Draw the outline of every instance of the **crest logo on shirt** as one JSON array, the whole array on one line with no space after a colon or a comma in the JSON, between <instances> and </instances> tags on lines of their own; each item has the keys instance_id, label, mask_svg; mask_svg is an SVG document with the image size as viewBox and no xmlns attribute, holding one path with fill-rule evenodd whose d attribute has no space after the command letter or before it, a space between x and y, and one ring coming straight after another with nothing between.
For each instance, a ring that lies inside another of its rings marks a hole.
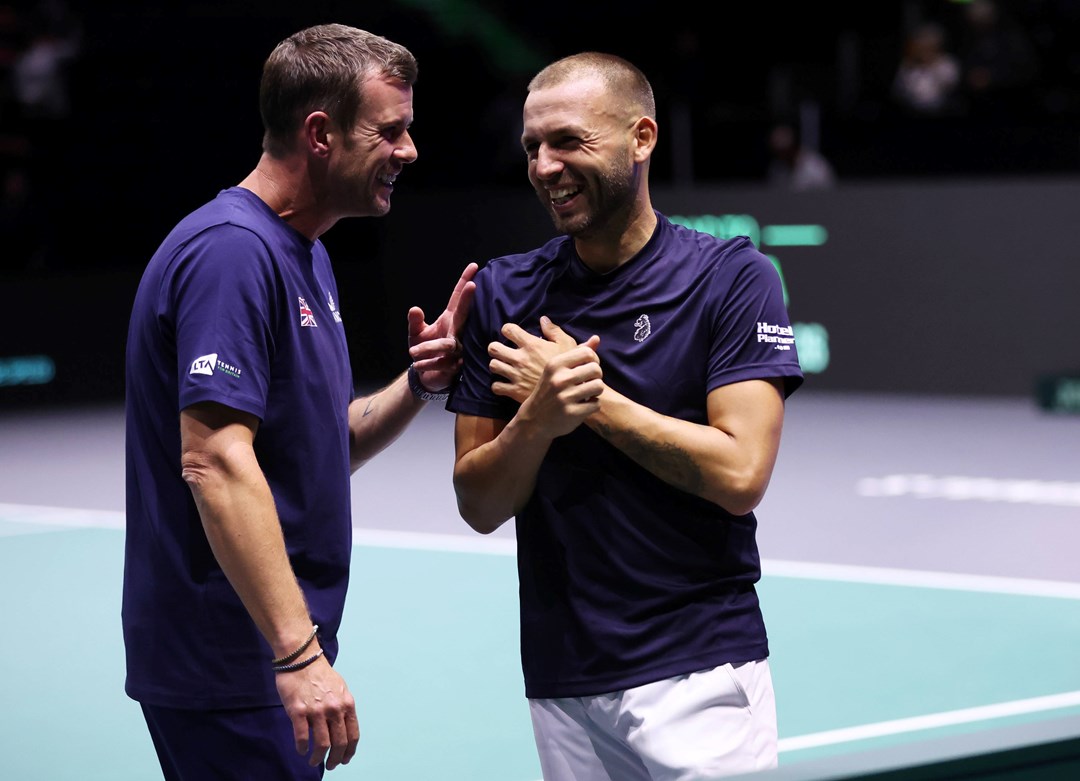
<instances>
[{"instance_id":1,"label":"crest logo on shirt","mask_svg":"<svg viewBox=\"0 0 1080 781\"><path fill-rule=\"evenodd\" d=\"M642 314L634 322L635 329L634 338L636 342L643 342L651 333L651 323L647 314Z\"/></svg>"},{"instance_id":2,"label":"crest logo on shirt","mask_svg":"<svg viewBox=\"0 0 1080 781\"><path fill-rule=\"evenodd\" d=\"M327 295L327 301L335 322L340 323L342 322L342 318L340 312L337 308L331 293L328 290Z\"/></svg>"},{"instance_id":3,"label":"crest logo on shirt","mask_svg":"<svg viewBox=\"0 0 1080 781\"><path fill-rule=\"evenodd\" d=\"M318 327L313 313L303 297L299 297L300 325L303 327Z\"/></svg>"}]
</instances>

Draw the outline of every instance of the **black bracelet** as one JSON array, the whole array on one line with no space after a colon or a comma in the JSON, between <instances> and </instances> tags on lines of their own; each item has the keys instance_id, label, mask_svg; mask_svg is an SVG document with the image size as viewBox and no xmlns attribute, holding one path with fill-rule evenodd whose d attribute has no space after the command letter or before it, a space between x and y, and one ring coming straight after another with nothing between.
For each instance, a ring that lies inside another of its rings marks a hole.
<instances>
[{"instance_id":1,"label":"black bracelet","mask_svg":"<svg viewBox=\"0 0 1080 781\"><path fill-rule=\"evenodd\" d=\"M291 664L279 665L272 667L274 673L280 673L296 671L308 666L314 662L324 654L324 650L321 649L309 658Z\"/></svg>"},{"instance_id":2,"label":"black bracelet","mask_svg":"<svg viewBox=\"0 0 1080 781\"><path fill-rule=\"evenodd\" d=\"M418 398L425 401L445 401L448 397L449 393L445 391L436 392L428 391L421 383L414 365L410 364L407 373L408 382L411 392Z\"/></svg>"},{"instance_id":3,"label":"black bracelet","mask_svg":"<svg viewBox=\"0 0 1080 781\"><path fill-rule=\"evenodd\" d=\"M315 638L319 628L317 624L315 624L308 638L301 646L291 653L285 656L272 660L271 665L275 667L288 663L299 657L302 652L308 648Z\"/></svg>"}]
</instances>

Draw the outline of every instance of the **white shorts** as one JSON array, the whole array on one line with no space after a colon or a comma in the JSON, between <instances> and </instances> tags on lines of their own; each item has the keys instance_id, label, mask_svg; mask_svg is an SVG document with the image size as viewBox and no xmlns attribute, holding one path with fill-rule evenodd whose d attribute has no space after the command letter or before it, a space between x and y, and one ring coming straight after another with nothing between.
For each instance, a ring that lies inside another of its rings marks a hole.
<instances>
[{"instance_id":1,"label":"white shorts","mask_svg":"<svg viewBox=\"0 0 1080 781\"><path fill-rule=\"evenodd\" d=\"M700 781L776 767L778 762L776 709L771 673L766 659L734 666L729 664L612 693L577 698L529 699L530 710L544 781Z\"/></svg>"}]
</instances>

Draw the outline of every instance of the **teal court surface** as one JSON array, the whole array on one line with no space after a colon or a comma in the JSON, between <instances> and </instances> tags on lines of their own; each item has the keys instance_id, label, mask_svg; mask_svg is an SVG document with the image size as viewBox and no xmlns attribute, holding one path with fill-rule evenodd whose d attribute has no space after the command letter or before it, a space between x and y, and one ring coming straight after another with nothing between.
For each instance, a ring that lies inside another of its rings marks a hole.
<instances>
[{"instance_id":1,"label":"teal court surface","mask_svg":"<svg viewBox=\"0 0 1080 781\"><path fill-rule=\"evenodd\" d=\"M809 396L790 402L784 443L767 499L757 511L764 572L759 588L769 631L779 716L781 771L989 734L1001 729L1052 726L1080 714L1080 420L1042 417L1021 401L925 400ZM468 531L454 513L448 470L452 452L448 415L432 409L393 447L354 477L354 572L337 664L358 701L362 740L354 761L326 775L340 781L536 781L540 779L518 662L515 544L511 528L483 538ZM15 781L145 781L161 777L138 707L125 696L120 594L124 542L122 411L113 408L0 416L0 587L7 667L0 679L0 779Z\"/></svg>"},{"instance_id":2,"label":"teal court surface","mask_svg":"<svg viewBox=\"0 0 1080 781\"><path fill-rule=\"evenodd\" d=\"M769 620L773 670L779 703L782 766L815 758L1080 712L1080 586L1045 582L947 576L767 561L760 591ZM517 660L516 577L511 543L463 544L436 534L357 533L355 572L338 666L358 698L362 737L354 762L327 775L336 779L471 781L535 781L539 776ZM0 577L11 666L3 679L1 777L15 781L139 781L156 777L156 761L136 705L124 696L119 604L123 538L120 515L3 504L0 511Z\"/></svg>"}]
</instances>

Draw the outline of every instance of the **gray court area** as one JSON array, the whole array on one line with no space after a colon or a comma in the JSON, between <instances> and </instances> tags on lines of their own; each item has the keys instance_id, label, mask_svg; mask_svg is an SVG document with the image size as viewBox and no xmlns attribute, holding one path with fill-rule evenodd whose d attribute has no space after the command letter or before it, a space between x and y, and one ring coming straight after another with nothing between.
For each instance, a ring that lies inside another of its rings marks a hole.
<instances>
[{"instance_id":1,"label":"gray court area","mask_svg":"<svg viewBox=\"0 0 1080 781\"><path fill-rule=\"evenodd\" d=\"M1042 413L1029 399L885 396L801 391L789 401L783 445L768 497L758 511L764 571L761 592L771 639L780 718L782 768L804 767L874 751L914 751L926 742L967 737L1012 725L1035 726L1080 714L1080 563L1080 417ZM430 407L396 444L354 476L355 572L338 663L359 699L362 734L359 756L327 778L462 781L534 781L539 778L518 664L513 528L485 537L472 533L457 516L451 487L452 415ZM0 411L0 587L5 595L4 646L13 650L14 664L0 680L1 779L132 781L157 777L155 761L136 706L124 696L118 598L123 554L123 412L117 405L81 409Z\"/></svg>"}]
</instances>

